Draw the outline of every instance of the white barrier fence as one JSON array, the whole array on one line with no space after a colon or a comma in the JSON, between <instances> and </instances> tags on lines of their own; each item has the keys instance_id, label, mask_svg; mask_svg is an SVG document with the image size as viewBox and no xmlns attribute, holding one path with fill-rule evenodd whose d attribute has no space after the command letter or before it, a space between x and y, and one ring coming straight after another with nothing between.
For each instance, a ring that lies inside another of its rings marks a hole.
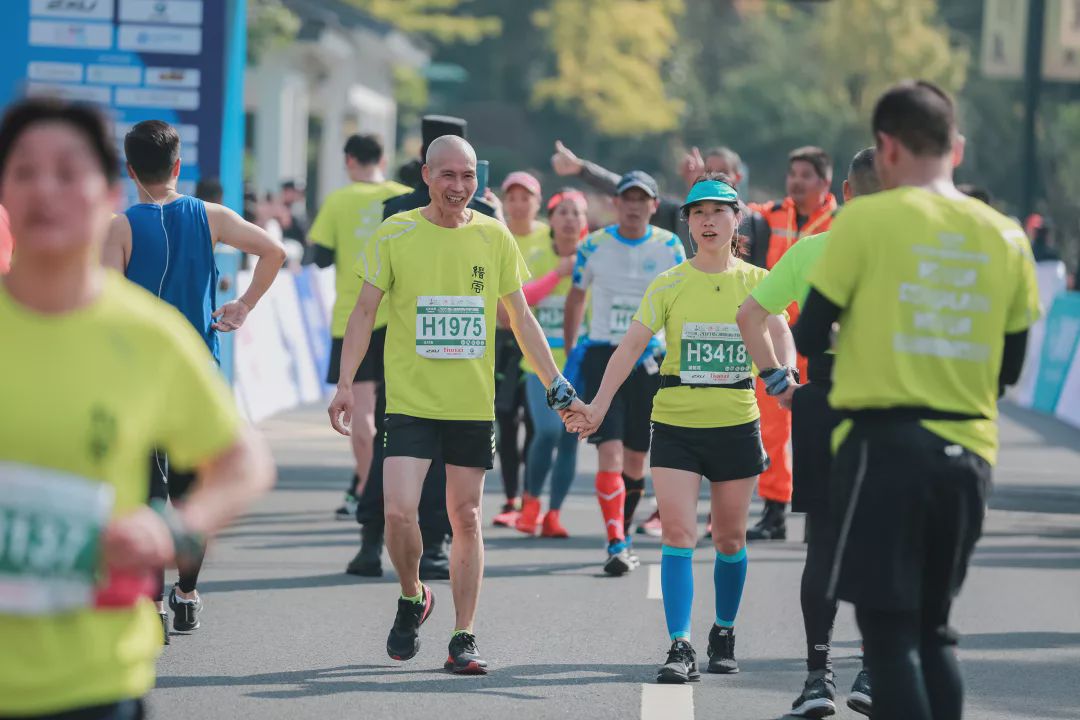
<instances>
[{"instance_id":1,"label":"white barrier fence","mask_svg":"<svg viewBox=\"0 0 1080 720\"><path fill-rule=\"evenodd\" d=\"M235 337L234 390L241 410L250 421L257 422L279 412L324 398L330 344L329 321L335 295L333 270L307 266L300 272L284 271ZM1030 331L1027 359L1020 382L1009 393L1009 399L1020 405L1052 414L1080 428L1080 292L1066 292L1064 263L1057 262L1039 263L1038 276L1044 316ZM239 273L237 292L242 294L251 280L250 270Z\"/></svg>"}]
</instances>

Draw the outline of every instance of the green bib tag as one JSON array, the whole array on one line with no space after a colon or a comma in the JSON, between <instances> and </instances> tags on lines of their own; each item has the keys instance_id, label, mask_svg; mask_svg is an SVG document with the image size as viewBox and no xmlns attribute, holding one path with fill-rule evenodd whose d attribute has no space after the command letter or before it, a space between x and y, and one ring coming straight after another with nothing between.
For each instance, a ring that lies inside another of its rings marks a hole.
<instances>
[{"instance_id":1,"label":"green bib tag","mask_svg":"<svg viewBox=\"0 0 1080 720\"><path fill-rule=\"evenodd\" d=\"M536 317L551 348L562 347L563 341L563 331L566 296L548 296L538 303L535 308Z\"/></svg>"},{"instance_id":2,"label":"green bib tag","mask_svg":"<svg viewBox=\"0 0 1080 720\"><path fill-rule=\"evenodd\" d=\"M484 357L486 349L486 327L483 296L418 296L417 301L416 332L416 352L425 358L440 359L472 359Z\"/></svg>"},{"instance_id":3,"label":"green bib tag","mask_svg":"<svg viewBox=\"0 0 1080 720\"><path fill-rule=\"evenodd\" d=\"M630 327L633 317L637 310L640 300L630 297L615 297L612 302L609 319L609 329L611 334L620 336L626 334Z\"/></svg>"},{"instance_id":4,"label":"green bib tag","mask_svg":"<svg viewBox=\"0 0 1080 720\"><path fill-rule=\"evenodd\" d=\"M680 348L680 379L686 384L728 385L752 378L752 363L736 324L714 323L689 323L684 323Z\"/></svg>"},{"instance_id":5,"label":"green bib tag","mask_svg":"<svg viewBox=\"0 0 1080 720\"><path fill-rule=\"evenodd\" d=\"M100 536L110 517L114 501L114 492L111 486L54 470L12 463L0 463L0 613L23 615L48 615L92 606L99 566Z\"/></svg>"}]
</instances>

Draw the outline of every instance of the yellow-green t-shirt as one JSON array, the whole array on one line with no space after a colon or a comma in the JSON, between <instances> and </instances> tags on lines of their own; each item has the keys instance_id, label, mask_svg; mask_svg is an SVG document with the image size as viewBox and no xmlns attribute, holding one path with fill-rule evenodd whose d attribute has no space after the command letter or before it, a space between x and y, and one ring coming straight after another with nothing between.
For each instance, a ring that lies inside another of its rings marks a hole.
<instances>
[{"instance_id":1,"label":"yellow-green t-shirt","mask_svg":"<svg viewBox=\"0 0 1080 720\"><path fill-rule=\"evenodd\" d=\"M5 571L0 581L21 577L39 590L70 580L70 573L33 572L13 575L20 562L7 535L19 522L30 529L30 554L55 571L61 562L48 538L71 542L75 531L128 513L147 503L149 458L152 448L163 447L177 466L190 469L228 448L238 436L240 422L235 405L200 337L180 312L109 270L100 295L90 306L58 316L37 314L16 303L0 284L0 321L7 350L0 354L0 518L0 567ZM161 627L153 602L146 597L127 608L96 608L92 598L63 594L65 609L45 609L40 599L23 608L0 605L0 716L51 713L142 696L154 686L155 660L161 648ZM70 502L75 495L95 498L96 519L85 525L91 509ZM98 564L92 545L80 557L92 568Z\"/></svg>"},{"instance_id":2,"label":"yellow-green t-shirt","mask_svg":"<svg viewBox=\"0 0 1080 720\"><path fill-rule=\"evenodd\" d=\"M539 221L535 221L533 230L524 235L514 235L518 248L524 258L528 259L534 251L550 247L552 240L550 227L546 224Z\"/></svg>"},{"instance_id":3,"label":"yellow-green t-shirt","mask_svg":"<svg viewBox=\"0 0 1080 720\"><path fill-rule=\"evenodd\" d=\"M544 333L557 367L561 368L565 365L566 355L564 342L563 323L566 298L571 286L571 279L569 275L560 280L551 293L541 300L533 307L533 311ZM526 265L532 278L539 278L555 270L561 259L557 254L550 241L543 246L535 248L525 256ZM536 374L524 356L521 361L521 368L527 372Z\"/></svg>"},{"instance_id":4,"label":"yellow-green t-shirt","mask_svg":"<svg viewBox=\"0 0 1080 720\"><path fill-rule=\"evenodd\" d=\"M440 227L425 219L419 208L389 217L379 228L355 270L360 277L386 293L381 302L389 307L385 351L387 412L431 419L458 420L494 420L494 333L498 300L520 289L528 271L511 233L503 224L474 210L467 225L454 229Z\"/></svg>"},{"instance_id":5,"label":"yellow-green t-shirt","mask_svg":"<svg viewBox=\"0 0 1080 720\"><path fill-rule=\"evenodd\" d=\"M660 370L661 374L678 376L687 384L746 384L745 389L723 388L671 387L661 389L654 398L652 421L676 426L697 428L728 427L752 422L760 417L753 387L754 367L736 323L737 310L752 290L767 274L766 270L737 259L734 269L715 274L702 272L686 261L658 275L649 286L633 320L645 325L654 333L664 329L667 341L667 353Z\"/></svg>"},{"instance_id":6,"label":"yellow-green t-shirt","mask_svg":"<svg viewBox=\"0 0 1080 720\"><path fill-rule=\"evenodd\" d=\"M945 439L961 445L994 464L998 446L996 423L998 386L1004 336L1028 329L1041 314L1033 260L1028 240L1019 225L979 201L969 198L948 198L921 188L905 187L852 200L835 219L824 254L811 273L810 285L841 309L830 405L839 410L912 406L979 416L987 419L960 421L922 421L924 426Z\"/></svg>"},{"instance_id":7,"label":"yellow-green t-shirt","mask_svg":"<svg viewBox=\"0 0 1080 720\"><path fill-rule=\"evenodd\" d=\"M348 320L364 282L354 271L355 264L362 257L365 243L371 238L383 220L383 204L385 200L409 192L410 188L393 181L358 182L339 189L329 195L318 213L309 233L312 242L335 252L335 279L336 295L332 316L331 333L334 338L344 338ZM385 311L380 311L375 320L376 329L386 324Z\"/></svg>"}]
</instances>

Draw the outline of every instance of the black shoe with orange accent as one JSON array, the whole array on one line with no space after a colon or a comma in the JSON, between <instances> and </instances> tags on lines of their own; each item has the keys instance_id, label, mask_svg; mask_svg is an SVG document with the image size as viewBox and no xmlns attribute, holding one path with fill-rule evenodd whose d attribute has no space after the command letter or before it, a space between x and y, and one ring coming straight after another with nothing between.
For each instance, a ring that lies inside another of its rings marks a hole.
<instances>
[{"instance_id":1,"label":"black shoe with orange accent","mask_svg":"<svg viewBox=\"0 0 1080 720\"><path fill-rule=\"evenodd\" d=\"M426 585L422 585L422 602L417 602L404 598L399 598L397 614L387 640L387 653L393 659L400 661L406 661L414 657L420 649L419 628L431 614L435 603L434 593Z\"/></svg>"},{"instance_id":2,"label":"black shoe with orange accent","mask_svg":"<svg viewBox=\"0 0 1080 720\"><path fill-rule=\"evenodd\" d=\"M487 662L480 657L476 643L476 637L470 633L462 632L454 635L449 642L449 654L443 668L456 674L471 675L480 675L487 674Z\"/></svg>"}]
</instances>

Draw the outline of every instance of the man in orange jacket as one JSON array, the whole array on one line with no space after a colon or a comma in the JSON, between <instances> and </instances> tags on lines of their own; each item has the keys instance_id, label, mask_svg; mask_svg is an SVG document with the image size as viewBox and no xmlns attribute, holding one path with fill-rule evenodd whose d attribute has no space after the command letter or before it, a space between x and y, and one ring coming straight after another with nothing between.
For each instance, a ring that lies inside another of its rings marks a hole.
<instances>
[{"instance_id":1,"label":"man in orange jacket","mask_svg":"<svg viewBox=\"0 0 1080 720\"><path fill-rule=\"evenodd\" d=\"M751 243L747 249L749 262L770 269L796 241L802 238L828 230L838 203L830 190L832 175L832 162L828 154L819 147L807 146L790 152L786 186L787 197L780 201L749 206L764 216L771 230L766 244ZM760 476L758 492L765 502L765 509L758 523L747 531L747 540L786 539L786 511L792 495L792 477L790 448L791 430L791 414L766 395L763 382L757 382L757 394L761 416L761 428L764 446L771 461L770 467ZM805 359L800 356L798 365L801 375L806 375ZM793 305L789 310L791 324L797 319L797 308Z\"/></svg>"}]
</instances>

